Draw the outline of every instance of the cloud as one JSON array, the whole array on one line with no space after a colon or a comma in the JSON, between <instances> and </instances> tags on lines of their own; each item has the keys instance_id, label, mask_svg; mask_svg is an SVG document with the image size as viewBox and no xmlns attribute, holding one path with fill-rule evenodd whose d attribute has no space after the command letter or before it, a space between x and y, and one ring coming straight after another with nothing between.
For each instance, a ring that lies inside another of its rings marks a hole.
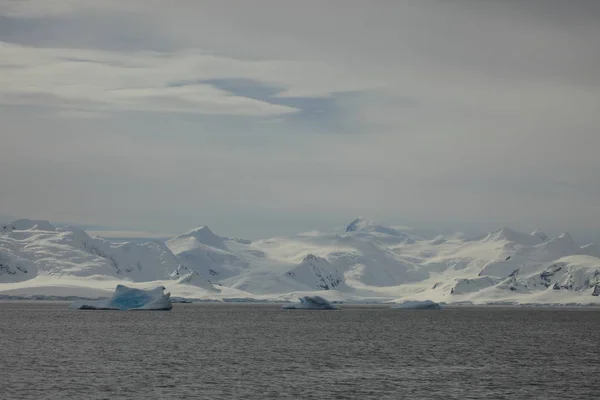
<instances>
[{"instance_id":1,"label":"cloud","mask_svg":"<svg viewBox=\"0 0 600 400\"><path fill-rule=\"evenodd\" d=\"M6 0L1 2L0 3L0 15L4 15L12 17L32 18L53 15L59 15L72 12L77 6L76 1L54 0L43 1L29 0L14 1Z\"/></svg>"},{"instance_id":2,"label":"cloud","mask_svg":"<svg viewBox=\"0 0 600 400\"><path fill-rule=\"evenodd\" d=\"M219 1L181 2L24 2L9 9L0 1L0 94L4 156L0 159L1 201L7 213L104 223L108 220L124 228L176 231L188 228L191 220L214 225L225 234L256 236L281 232L283 220L290 223L289 231L323 228L359 214L386 221L431 226L475 224L484 229L505 225L578 230L588 233L597 229L600 145L598 104L600 100L599 2L582 0L574 4L551 0L476 2L466 0L371 2L353 0L297 3L274 1L228 4Z\"/></svg>"},{"instance_id":3,"label":"cloud","mask_svg":"<svg viewBox=\"0 0 600 400\"><path fill-rule=\"evenodd\" d=\"M136 11L136 6L132 3L126 3L110 0L99 2L92 0L2 0L0 3L0 15L16 18L39 18L68 15L80 12L94 12L106 10L119 11Z\"/></svg>"},{"instance_id":4,"label":"cloud","mask_svg":"<svg viewBox=\"0 0 600 400\"><path fill-rule=\"evenodd\" d=\"M189 112L203 114L226 114L250 116L271 116L294 112L294 108L234 95L208 84L199 84L180 86L168 85L172 79L194 79L198 76L211 76L210 71L221 65L231 65L226 59L198 54L170 54L140 53L127 56L101 51L80 51L71 49L39 48L14 45L0 41L0 56L4 61L0 67L3 72L0 79L3 94L1 101L5 104L22 104L24 97L28 97L33 104L37 96L38 105L47 104L50 97L55 106L65 107L83 102L93 111L104 111ZM252 68L242 62L233 61L238 69Z\"/></svg>"},{"instance_id":5,"label":"cloud","mask_svg":"<svg viewBox=\"0 0 600 400\"><path fill-rule=\"evenodd\" d=\"M74 119L85 119L104 118L108 118L110 114L109 113L93 111L87 111L72 109L66 109L64 110L55 110L46 114L48 118Z\"/></svg>"}]
</instances>

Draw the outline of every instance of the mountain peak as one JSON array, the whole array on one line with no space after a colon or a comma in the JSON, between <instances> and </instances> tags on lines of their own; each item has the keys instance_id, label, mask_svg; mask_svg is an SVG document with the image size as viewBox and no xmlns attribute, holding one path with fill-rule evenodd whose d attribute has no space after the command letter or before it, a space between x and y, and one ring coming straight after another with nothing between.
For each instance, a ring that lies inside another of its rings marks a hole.
<instances>
[{"instance_id":1,"label":"mountain peak","mask_svg":"<svg viewBox=\"0 0 600 400\"><path fill-rule=\"evenodd\" d=\"M338 272L326 259L315 255L311 253L305 256L302 262L294 268L286 273L288 278L302 283L307 285L313 290L328 290L335 289L340 290L349 289L344 282L343 275Z\"/></svg>"},{"instance_id":2,"label":"mountain peak","mask_svg":"<svg viewBox=\"0 0 600 400\"><path fill-rule=\"evenodd\" d=\"M188 235L212 235L216 236L208 226L204 225L202 225L187 232Z\"/></svg>"},{"instance_id":3,"label":"mountain peak","mask_svg":"<svg viewBox=\"0 0 600 400\"><path fill-rule=\"evenodd\" d=\"M300 265L305 264L309 264L323 263L323 262L328 264L328 261L324 258L315 255L311 253L305 256Z\"/></svg>"},{"instance_id":4,"label":"mountain peak","mask_svg":"<svg viewBox=\"0 0 600 400\"><path fill-rule=\"evenodd\" d=\"M225 250L227 249L223 241L225 239L213 233L211 229L207 226L200 226L200 227L193 229L189 231L184 234L178 236L173 240L178 239L193 238L199 242L205 245Z\"/></svg>"},{"instance_id":5,"label":"mountain peak","mask_svg":"<svg viewBox=\"0 0 600 400\"><path fill-rule=\"evenodd\" d=\"M391 227L378 224L370 220L360 217L350 223L346 228L345 234L361 233L362 234L374 234L380 236L379 234L387 235L391 237L395 240L414 241L417 235L411 232L412 228L402 227Z\"/></svg>"},{"instance_id":6,"label":"mountain peak","mask_svg":"<svg viewBox=\"0 0 600 400\"><path fill-rule=\"evenodd\" d=\"M7 224L1 226L0 229L4 232L11 232L14 230L34 230L51 231L55 231L56 229L49 221L43 220L18 219Z\"/></svg>"},{"instance_id":7,"label":"mountain peak","mask_svg":"<svg viewBox=\"0 0 600 400\"><path fill-rule=\"evenodd\" d=\"M520 234L516 231L506 227L504 227L497 231L496 231L499 236L505 237L509 237L517 235L519 235Z\"/></svg>"},{"instance_id":8,"label":"mountain peak","mask_svg":"<svg viewBox=\"0 0 600 400\"><path fill-rule=\"evenodd\" d=\"M560 235L559 236L558 238L563 240L564 241L568 243L573 244L575 243L572 237L569 233L565 232Z\"/></svg>"},{"instance_id":9,"label":"mountain peak","mask_svg":"<svg viewBox=\"0 0 600 400\"><path fill-rule=\"evenodd\" d=\"M503 241L510 242L521 245L535 245L540 243L543 239L537 235L521 233L516 231L509 228L502 228L502 229L489 233L485 239L485 240L490 241Z\"/></svg>"},{"instance_id":10,"label":"mountain peak","mask_svg":"<svg viewBox=\"0 0 600 400\"><path fill-rule=\"evenodd\" d=\"M583 254L600 258L600 248L591 243L590 243L580 247Z\"/></svg>"},{"instance_id":11,"label":"mountain peak","mask_svg":"<svg viewBox=\"0 0 600 400\"><path fill-rule=\"evenodd\" d=\"M373 222L361 217L358 217L358 218L354 220L348 225L347 226L345 231L346 233L353 232L357 232L362 230L369 226L374 224Z\"/></svg>"},{"instance_id":12,"label":"mountain peak","mask_svg":"<svg viewBox=\"0 0 600 400\"><path fill-rule=\"evenodd\" d=\"M548 241L549 239L549 238L544 232L539 229L537 229L530 234L530 235L538 238L543 241Z\"/></svg>"}]
</instances>

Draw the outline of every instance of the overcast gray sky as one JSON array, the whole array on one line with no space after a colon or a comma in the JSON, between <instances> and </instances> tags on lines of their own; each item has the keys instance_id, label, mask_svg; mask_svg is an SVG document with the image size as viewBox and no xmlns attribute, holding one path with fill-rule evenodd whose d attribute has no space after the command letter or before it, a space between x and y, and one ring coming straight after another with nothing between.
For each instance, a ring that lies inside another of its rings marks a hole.
<instances>
[{"instance_id":1,"label":"overcast gray sky","mask_svg":"<svg viewBox=\"0 0 600 400\"><path fill-rule=\"evenodd\" d=\"M600 2L551 0L271 1L20 1L0 0L0 214L159 232L179 232L205 223L222 235L254 238L341 225L360 215L385 223L460 230L498 228L568 230L580 239L600 237Z\"/></svg>"}]
</instances>

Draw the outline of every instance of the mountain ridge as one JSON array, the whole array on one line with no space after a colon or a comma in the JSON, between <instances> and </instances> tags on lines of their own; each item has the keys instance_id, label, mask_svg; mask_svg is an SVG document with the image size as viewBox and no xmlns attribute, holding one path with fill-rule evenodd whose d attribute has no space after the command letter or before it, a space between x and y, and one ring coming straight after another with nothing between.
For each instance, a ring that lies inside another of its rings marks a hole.
<instances>
[{"instance_id":1,"label":"mountain ridge","mask_svg":"<svg viewBox=\"0 0 600 400\"><path fill-rule=\"evenodd\" d=\"M235 239L217 235L206 226L201 226L163 242L131 243L114 243L88 234L77 228L56 228L44 220L18 220L0 232L0 294L6 290L23 290L36 295L36 288L58 287L67 281L81 288L107 287L108 282L133 282L141 285L162 281L175 296L205 299L246 298L284 300L301 293L326 293L337 300L383 302L395 299L432 300L450 303L469 302L483 304L501 301L519 303L600 303L600 258L595 245L578 246L567 232L553 239L538 229L528 234L503 228L470 240L461 235L440 235L430 238L421 237L409 228L394 228L360 218L349 223L343 233L310 233L252 241Z\"/></svg>"}]
</instances>

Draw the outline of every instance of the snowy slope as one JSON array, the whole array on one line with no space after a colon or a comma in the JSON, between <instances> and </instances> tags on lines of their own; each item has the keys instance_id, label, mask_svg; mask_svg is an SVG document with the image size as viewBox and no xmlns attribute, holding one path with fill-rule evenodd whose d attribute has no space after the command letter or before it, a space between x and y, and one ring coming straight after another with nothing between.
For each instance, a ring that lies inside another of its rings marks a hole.
<instances>
[{"instance_id":1,"label":"snowy slope","mask_svg":"<svg viewBox=\"0 0 600 400\"><path fill-rule=\"evenodd\" d=\"M600 259L593 256L595 249L592 245L578 247L567 233L553 239L538 230L528 234L505 228L471 240L460 235L440 236L429 239L417 235L411 230L387 227L362 219L358 219L351 222L342 234L313 233L248 242L242 242L223 239L218 248L197 242L193 248L197 260L202 264L208 256L211 268L217 271L227 270L227 274L217 281L222 285L259 295L311 290L325 291L347 298L371 297L388 298L432 298L438 301L453 302L468 301L480 303L502 301L525 302L539 302L539 298L547 298L554 302L596 302L600 299L592 295L596 289L596 272L600 264ZM565 257L573 257L562 271L549 277L550 271L555 264L564 262ZM190 257L188 261L192 268L199 268ZM228 258L217 259L217 254L224 258L223 250ZM543 291L554 291L544 296Z\"/></svg>"},{"instance_id":2,"label":"snowy slope","mask_svg":"<svg viewBox=\"0 0 600 400\"><path fill-rule=\"evenodd\" d=\"M342 274L324 258L309 254L303 260L298 266L285 273L291 279L303 283L311 290L328 290L332 289L341 290L346 290L350 289L346 285Z\"/></svg>"},{"instance_id":3,"label":"snowy slope","mask_svg":"<svg viewBox=\"0 0 600 400\"><path fill-rule=\"evenodd\" d=\"M112 243L76 229L56 229L47 222L22 220L7 225L0 234L0 294L27 289L27 293L47 292L48 278L57 286L57 280L82 287L107 290L116 280L166 286L175 296L209 299L228 299L292 300L298 297L319 295L334 300L381 302L415 300L451 303L470 302L479 304L503 302L517 303L600 304L600 253L595 245L578 246L567 233L553 239L539 230L527 234L504 228L470 240L459 234L435 235L397 226L389 227L360 218L353 221L344 229L330 233L315 232L253 241L223 237L202 226L162 243Z\"/></svg>"},{"instance_id":4,"label":"snowy slope","mask_svg":"<svg viewBox=\"0 0 600 400\"><path fill-rule=\"evenodd\" d=\"M92 238L85 231L75 228L57 229L46 221L19 220L9 224L0 235L0 282L14 282L27 280L39 277L108 277L125 281L142 282L171 279L171 274L179 268L180 262L164 243L152 242L142 244L128 243L115 244L99 238ZM211 291L213 286L205 280L199 280L195 284Z\"/></svg>"},{"instance_id":5,"label":"snowy slope","mask_svg":"<svg viewBox=\"0 0 600 400\"><path fill-rule=\"evenodd\" d=\"M414 246L401 249L421 257L420 265L435 272L431 281L435 281L431 289L422 291L433 298L449 302L468 301L483 303L502 301L525 303L555 302L559 303L580 302L589 303L598 302L594 295L597 291L600 273L600 258L592 256L593 246L578 247L568 233L555 238L550 238L542 232L536 231L528 235L505 228L475 240L453 240L431 246L426 243L420 243Z\"/></svg>"},{"instance_id":6,"label":"snowy slope","mask_svg":"<svg viewBox=\"0 0 600 400\"><path fill-rule=\"evenodd\" d=\"M35 264L26 259L23 258L8 249L0 248L0 282L17 282L33 278L37 275L37 268Z\"/></svg>"},{"instance_id":7,"label":"snowy slope","mask_svg":"<svg viewBox=\"0 0 600 400\"><path fill-rule=\"evenodd\" d=\"M50 231L54 231L57 229L47 221L41 220L19 219L3 225L0 232L7 233L17 230L35 230Z\"/></svg>"},{"instance_id":8,"label":"snowy slope","mask_svg":"<svg viewBox=\"0 0 600 400\"><path fill-rule=\"evenodd\" d=\"M238 274L239 270L246 268L248 264L242 260L239 256L231 252L226 245L226 239L216 235L206 226L202 226L167 241L167 245L170 250L179 257L183 265L201 275L215 280L230 277Z\"/></svg>"}]
</instances>

